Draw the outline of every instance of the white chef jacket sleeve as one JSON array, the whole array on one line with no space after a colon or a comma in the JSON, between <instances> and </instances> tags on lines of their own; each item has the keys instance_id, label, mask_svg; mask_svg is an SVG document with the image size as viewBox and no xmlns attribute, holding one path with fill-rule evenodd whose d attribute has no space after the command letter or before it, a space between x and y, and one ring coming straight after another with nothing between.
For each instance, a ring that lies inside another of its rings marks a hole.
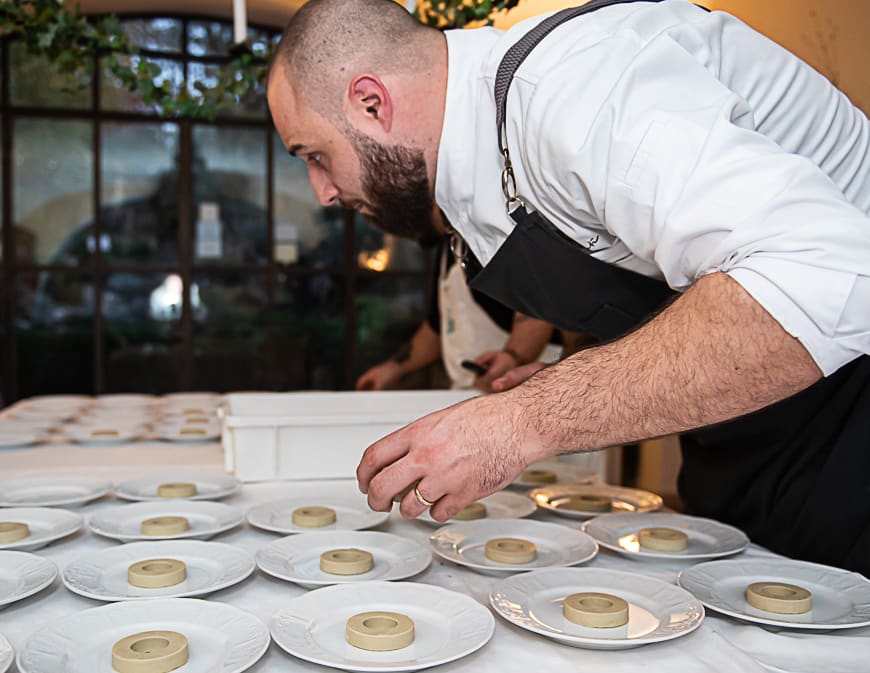
<instances>
[{"instance_id":1,"label":"white chef jacket sleeve","mask_svg":"<svg viewBox=\"0 0 870 673\"><path fill-rule=\"evenodd\" d=\"M587 192L604 227L634 254L656 265L671 288L684 289L706 274L723 271L742 285L790 334L799 339L826 376L862 353L870 353L870 221L811 160L787 152L754 128L752 109L668 37L660 37L623 71L616 85L602 96L594 114L584 113L592 125L572 130L571 106L583 98L583 76L576 77L577 86L565 86L549 95L548 114L540 117L545 129L559 129L549 142L543 139L536 153L540 179L557 209L569 208L572 194Z\"/></svg>"}]
</instances>

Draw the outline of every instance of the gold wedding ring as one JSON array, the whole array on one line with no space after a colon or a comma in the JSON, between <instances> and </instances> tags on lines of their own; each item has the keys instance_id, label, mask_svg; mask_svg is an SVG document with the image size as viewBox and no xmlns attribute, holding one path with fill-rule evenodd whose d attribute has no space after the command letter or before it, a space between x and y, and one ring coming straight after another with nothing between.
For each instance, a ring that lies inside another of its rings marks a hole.
<instances>
[{"instance_id":1,"label":"gold wedding ring","mask_svg":"<svg viewBox=\"0 0 870 673\"><path fill-rule=\"evenodd\" d=\"M428 508L430 508L435 505L435 502L427 500L419 491L419 483L414 487L413 491L416 498L420 504Z\"/></svg>"}]
</instances>

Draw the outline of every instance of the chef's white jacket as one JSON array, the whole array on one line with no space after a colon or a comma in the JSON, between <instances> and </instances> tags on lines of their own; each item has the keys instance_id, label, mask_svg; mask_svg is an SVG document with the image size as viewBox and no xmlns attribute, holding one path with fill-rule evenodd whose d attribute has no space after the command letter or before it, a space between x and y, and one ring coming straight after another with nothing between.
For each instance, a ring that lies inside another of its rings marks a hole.
<instances>
[{"instance_id":1,"label":"chef's white jacket","mask_svg":"<svg viewBox=\"0 0 870 673\"><path fill-rule=\"evenodd\" d=\"M682 0L612 6L566 22L543 40L516 72L508 97L507 140L522 199L564 233L585 246L600 259L665 281L680 291L708 273L722 271L734 278L791 334L800 340L826 375L870 348L870 121L818 72L727 13L705 12ZM493 85L497 67L506 50L543 17L535 17L504 32L491 28L447 32L448 74L445 116L437 162L435 199L484 265L512 231L501 189L502 160L498 151Z\"/></svg>"}]
</instances>

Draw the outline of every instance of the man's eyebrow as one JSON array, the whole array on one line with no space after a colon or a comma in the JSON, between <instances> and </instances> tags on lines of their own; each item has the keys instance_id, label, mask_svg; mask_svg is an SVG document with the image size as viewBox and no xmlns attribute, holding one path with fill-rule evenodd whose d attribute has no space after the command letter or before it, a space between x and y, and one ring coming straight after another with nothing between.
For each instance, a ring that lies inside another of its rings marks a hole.
<instances>
[{"instance_id":1,"label":"man's eyebrow","mask_svg":"<svg viewBox=\"0 0 870 673\"><path fill-rule=\"evenodd\" d=\"M294 157L296 157L297 156L297 152L303 148L305 146L302 144L295 144L288 148L288 150L289 154Z\"/></svg>"}]
</instances>

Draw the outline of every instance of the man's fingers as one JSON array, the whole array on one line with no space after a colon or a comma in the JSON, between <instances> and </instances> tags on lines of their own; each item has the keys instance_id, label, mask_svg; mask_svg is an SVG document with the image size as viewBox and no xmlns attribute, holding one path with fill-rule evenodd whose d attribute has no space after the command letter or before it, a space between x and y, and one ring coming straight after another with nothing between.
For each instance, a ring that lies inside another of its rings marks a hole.
<instances>
[{"instance_id":1,"label":"man's fingers","mask_svg":"<svg viewBox=\"0 0 870 673\"><path fill-rule=\"evenodd\" d=\"M402 500L400 506L400 510L404 518L416 518L430 507L420 501L412 488L405 496ZM421 496L430 502L437 503L442 494L436 494L436 490L432 483L432 479L421 479L416 487Z\"/></svg>"},{"instance_id":2,"label":"man's fingers","mask_svg":"<svg viewBox=\"0 0 870 673\"><path fill-rule=\"evenodd\" d=\"M432 518L439 522L444 522L453 517L467 505L471 502L467 497L453 494L447 494L440 498L430 510L430 514Z\"/></svg>"},{"instance_id":3,"label":"man's fingers","mask_svg":"<svg viewBox=\"0 0 870 673\"><path fill-rule=\"evenodd\" d=\"M365 451L357 468L357 477L361 492L368 493L371 480L377 474L386 467L392 464L407 454L409 447L406 428L401 428L369 446Z\"/></svg>"},{"instance_id":4,"label":"man's fingers","mask_svg":"<svg viewBox=\"0 0 870 673\"><path fill-rule=\"evenodd\" d=\"M488 368L490 364L501 351L488 351L481 354L475 358L474 362L480 365Z\"/></svg>"}]
</instances>

